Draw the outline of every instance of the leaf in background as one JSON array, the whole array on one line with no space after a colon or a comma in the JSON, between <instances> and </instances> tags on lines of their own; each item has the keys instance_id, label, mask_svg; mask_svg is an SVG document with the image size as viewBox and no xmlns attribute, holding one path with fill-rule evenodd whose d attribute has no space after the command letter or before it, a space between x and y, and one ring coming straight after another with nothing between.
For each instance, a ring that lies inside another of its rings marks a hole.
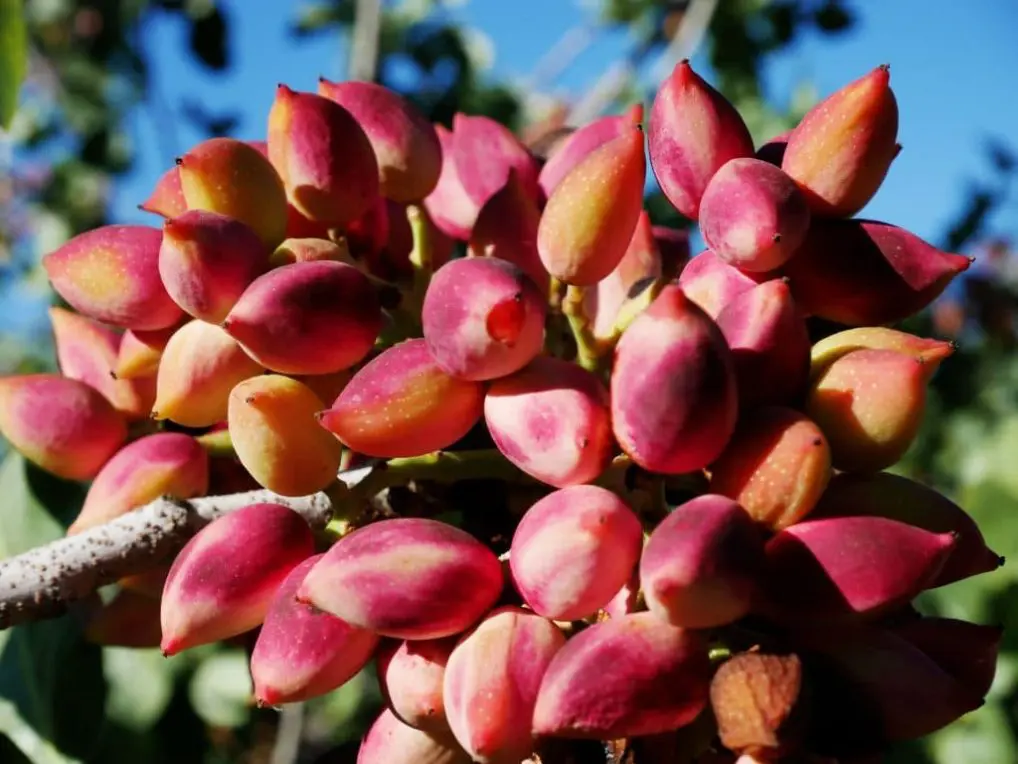
<instances>
[{"instance_id":1,"label":"leaf in background","mask_svg":"<svg viewBox=\"0 0 1018 764\"><path fill-rule=\"evenodd\" d=\"M930 603L937 613L947 617L991 624L998 615L994 612L996 598L1013 587L1018 577L1014 561L1018 559L1018 529L1013 509L1016 502L1016 494L1006 486L991 479L968 487L961 492L959 504L974 518L992 551L1011 561L997 570L925 592L919 601Z\"/></svg>"},{"instance_id":2,"label":"leaf in background","mask_svg":"<svg viewBox=\"0 0 1018 764\"><path fill-rule=\"evenodd\" d=\"M230 111L215 113L204 107L202 103L195 99L184 99L181 104L181 112L199 130L211 138L234 135L242 119L238 113Z\"/></svg>"},{"instance_id":3,"label":"leaf in background","mask_svg":"<svg viewBox=\"0 0 1018 764\"><path fill-rule=\"evenodd\" d=\"M296 19L290 29L290 34L299 38L331 30L331 28L339 24L349 24L352 20L352 4L341 4L327 2L308 5L302 5L296 12Z\"/></svg>"},{"instance_id":4,"label":"leaf in background","mask_svg":"<svg viewBox=\"0 0 1018 764\"><path fill-rule=\"evenodd\" d=\"M101 649L83 641L79 623L69 616L21 626L0 633L0 729L34 764L65 763L89 758L101 733L106 688L102 673ZM19 454L9 454L0 468L0 558L8 557L62 536L64 526L54 515L74 515L80 498L80 487L60 481L28 465Z\"/></svg>"},{"instance_id":5,"label":"leaf in background","mask_svg":"<svg viewBox=\"0 0 1018 764\"><path fill-rule=\"evenodd\" d=\"M306 726L310 734L316 730L328 730L330 742L339 744L359 739L373 722L383 703L375 668L373 664L369 664L346 683L332 692L308 701Z\"/></svg>"},{"instance_id":6,"label":"leaf in background","mask_svg":"<svg viewBox=\"0 0 1018 764\"><path fill-rule=\"evenodd\" d=\"M4 634L4 642L0 656L0 703L9 709L2 731L15 743L35 735L44 739L66 758L49 760L62 761L90 758L102 731L106 688L102 672L100 647L84 642L78 623L68 617L20 626ZM31 758L31 751L21 748Z\"/></svg>"},{"instance_id":7,"label":"leaf in background","mask_svg":"<svg viewBox=\"0 0 1018 764\"><path fill-rule=\"evenodd\" d=\"M79 764L80 760L67 757L59 751L31 727L23 722L13 705L9 701L0 700L0 730L15 747L19 751L24 755L31 764ZM4 748L0 746L0 754Z\"/></svg>"},{"instance_id":8,"label":"leaf in background","mask_svg":"<svg viewBox=\"0 0 1018 764\"><path fill-rule=\"evenodd\" d=\"M142 649L107 647L104 651L104 673L109 685L109 692L106 710L111 720L135 731L144 731L155 725L166 710L173 695L174 683L174 661L163 657L158 649Z\"/></svg>"},{"instance_id":9,"label":"leaf in background","mask_svg":"<svg viewBox=\"0 0 1018 764\"><path fill-rule=\"evenodd\" d=\"M226 69L229 65L229 49L227 43L228 24L225 16L220 8L213 6L205 12L195 16L191 19L190 40L190 47L192 51L205 66L213 70L220 71Z\"/></svg>"},{"instance_id":10,"label":"leaf in background","mask_svg":"<svg viewBox=\"0 0 1018 764\"><path fill-rule=\"evenodd\" d=\"M928 746L935 754L938 761L947 762L1018 762L1018 746L1011 732L1006 711L999 705L988 704L964 717L931 737Z\"/></svg>"},{"instance_id":11,"label":"leaf in background","mask_svg":"<svg viewBox=\"0 0 1018 764\"><path fill-rule=\"evenodd\" d=\"M27 69L27 39L22 0L0 0L0 127L5 129L9 127L17 107L20 88Z\"/></svg>"},{"instance_id":12,"label":"leaf in background","mask_svg":"<svg viewBox=\"0 0 1018 764\"><path fill-rule=\"evenodd\" d=\"M815 22L820 29L829 33L840 33L851 29L856 20L849 10L840 3L831 0L813 12Z\"/></svg>"},{"instance_id":13,"label":"leaf in background","mask_svg":"<svg viewBox=\"0 0 1018 764\"><path fill-rule=\"evenodd\" d=\"M0 512L0 559L10 557L63 536L64 529L37 498L32 490L27 476L28 464L22 456L12 452L4 460L0 468L0 497L4 498Z\"/></svg>"},{"instance_id":14,"label":"leaf in background","mask_svg":"<svg viewBox=\"0 0 1018 764\"><path fill-rule=\"evenodd\" d=\"M190 699L195 712L209 725L230 728L239 727L248 721L252 706L253 691L247 655L243 650L229 649L210 656L199 665L192 678L190 685Z\"/></svg>"}]
</instances>

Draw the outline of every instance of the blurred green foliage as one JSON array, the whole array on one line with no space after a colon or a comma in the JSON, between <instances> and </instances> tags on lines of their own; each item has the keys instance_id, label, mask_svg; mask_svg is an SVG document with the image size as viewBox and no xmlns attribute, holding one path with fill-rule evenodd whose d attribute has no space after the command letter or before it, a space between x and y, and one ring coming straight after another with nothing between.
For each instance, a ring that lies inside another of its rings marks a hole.
<instances>
[{"instance_id":1,"label":"blurred green foliage","mask_svg":"<svg viewBox=\"0 0 1018 764\"><path fill-rule=\"evenodd\" d=\"M188 23L187 46L209 72L231 67L229 17L211 0L50 0L22 5L16 0L0 0L0 123L6 123L25 59L21 35L32 50L28 81L9 129L20 158L0 182L0 282L17 283L47 296L37 256L75 233L106 223L110 185L131 165L134 150L126 132L126 116L148 96L147 52L138 46L135 32L150 12L179 13ZM156 650L101 649L82 641L80 619L72 616L0 633L0 762L54 764L91 761L105 764L270 762L279 718L274 710L252 708L244 645L210 647L165 660ZM918 442L897 470L947 491L975 516L997 552L1018 560L1018 356L1015 352L1014 317L1018 288L1004 279L974 279L955 307L962 312L961 348L933 380L927 421ZM712 15L704 44L718 87L738 105L759 142L793 126L814 97L807 83L790 105L769 103L759 84L768 57L805 34L840 34L852 29L851 7L834 0L721 0ZM413 62L420 85L407 94L435 120L448 123L456 111L487 114L520 130L528 125L527 92L481 76L468 34L451 22L438 3L427 1L385 7L381 25L378 79L392 87L390 61ZM892 762L1018 762L1018 574L1013 564L996 573L928 593L920 602L924 611L1009 626L996 682L988 705L921 744L902 746ZM83 487L59 481L10 454L0 467L0 559L59 537L80 506ZM350 743L361 735L382 701L368 669L344 688L304 708L302 762L353 761ZM666 49L689 4L680 0L604 0L594 5L590 22L597 29L628 28L631 41L626 63L638 73ZM970 205L945 225L944 245L958 251L985 235L988 216L1001 204L1016 164L1005 148L990 145L987 152L1001 182L972 188ZM294 12L292 36L348 34L355 20L353 0L303 3ZM51 348L0 337L0 373L52 367ZM209 135L229 134L234 121L190 106L185 114ZM647 201L656 222L687 225L659 195ZM926 313L907 326L918 333L942 335L944 317ZM631 83L618 91L610 110L653 96Z\"/></svg>"},{"instance_id":2,"label":"blurred green foliage","mask_svg":"<svg viewBox=\"0 0 1018 764\"><path fill-rule=\"evenodd\" d=\"M27 51L26 28L21 0L0 0L0 127L8 128L16 110L19 90L27 67Z\"/></svg>"}]
</instances>

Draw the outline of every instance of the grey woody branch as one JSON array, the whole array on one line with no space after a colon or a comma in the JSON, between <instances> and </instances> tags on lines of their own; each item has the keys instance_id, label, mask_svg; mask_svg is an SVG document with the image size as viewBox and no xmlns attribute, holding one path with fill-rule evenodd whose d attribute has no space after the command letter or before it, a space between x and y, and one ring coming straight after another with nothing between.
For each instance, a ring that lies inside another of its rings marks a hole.
<instances>
[{"instance_id":1,"label":"grey woody branch","mask_svg":"<svg viewBox=\"0 0 1018 764\"><path fill-rule=\"evenodd\" d=\"M100 587L114 582L125 576L147 571L171 559L199 529L219 516L251 504L264 502L284 505L300 513L316 531L325 527L333 513L333 503L325 492L298 498L283 497L266 489L241 493L179 501L159 499L105 524L33 549L0 562L0 630L15 625L61 615L73 604L89 596Z\"/></svg>"}]
</instances>

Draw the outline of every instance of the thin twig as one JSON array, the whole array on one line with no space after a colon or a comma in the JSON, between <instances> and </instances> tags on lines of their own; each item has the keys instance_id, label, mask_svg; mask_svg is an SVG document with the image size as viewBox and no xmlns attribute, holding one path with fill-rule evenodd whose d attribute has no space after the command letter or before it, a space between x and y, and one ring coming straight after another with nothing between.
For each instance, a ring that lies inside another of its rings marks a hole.
<instances>
[{"instance_id":1,"label":"thin twig","mask_svg":"<svg viewBox=\"0 0 1018 764\"><path fill-rule=\"evenodd\" d=\"M557 79L596 39L599 30L591 23L583 23L567 30L551 48L537 63L525 81L524 90L528 92L538 92Z\"/></svg>"},{"instance_id":2,"label":"thin twig","mask_svg":"<svg viewBox=\"0 0 1018 764\"><path fill-rule=\"evenodd\" d=\"M672 37L669 45L659 58L653 73L655 83L659 83L669 76L679 60L691 58L706 36L711 21L718 6L718 0L692 0L684 13L679 27Z\"/></svg>"},{"instance_id":3,"label":"thin twig","mask_svg":"<svg viewBox=\"0 0 1018 764\"><path fill-rule=\"evenodd\" d=\"M304 703L291 703L282 705L279 715L276 737L269 764L294 764L298 763L303 734L305 711Z\"/></svg>"},{"instance_id":4,"label":"thin twig","mask_svg":"<svg viewBox=\"0 0 1018 764\"><path fill-rule=\"evenodd\" d=\"M356 0L354 25L351 34L348 78L352 80L372 81L377 77L379 39L382 13L381 0Z\"/></svg>"}]
</instances>

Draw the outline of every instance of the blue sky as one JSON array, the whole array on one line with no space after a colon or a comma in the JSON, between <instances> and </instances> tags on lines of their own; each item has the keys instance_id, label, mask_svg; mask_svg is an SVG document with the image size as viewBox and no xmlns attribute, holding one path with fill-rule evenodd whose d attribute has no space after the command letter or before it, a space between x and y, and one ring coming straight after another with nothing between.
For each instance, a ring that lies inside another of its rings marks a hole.
<instances>
[{"instance_id":1,"label":"blue sky","mask_svg":"<svg viewBox=\"0 0 1018 764\"><path fill-rule=\"evenodd\" d=\"M958 3L954 0L909 1L859 0L852 4L861 19L851 33L835 38L808 35L771 62L766 73L767 93L778 103L785 101L796 84L810 79L824 95L882 63L889 62L901 116L899 139L904 147L883 187L864 214L904 226L922 236L936 238L965 197L967 178L986 172L981 142L988 134L1018 141L1018 101L1007 93L1018 69L1018 47L1013 44L1018 26L1018 4L1007 2ZM285 2L259 2L257 14L243 0L222 0L232 19L235 66L227 75L208 77L186 54L185 28L170 17L158 18L143 32L156 55L155 72L163 100L173 106L189 96L216 108L242 112L242 137L261 137L277 81L312 90L320 73L331 78L343 77L346 45L333 34L294 43L285 32L298 4ZM491 75L522 78L565 31L583 19L585 11L577 0L471 0L448 12L490 37L496 50ZM144 220L134 209L172 157L168 156L165 125L157 126L144 108L135 118L134 133L141 158L135 170L117 189L114 212L122 219ZM582 93L627 45L624 35L607 36L589 48L555 84L564 92ZM202 137L177 120L174 151L182 151ZM709 76L702 54L694 57L694 66Z\"/></svg>"},{"instance_id":2,"label":"blue sky","mask_svg":"<svg viewBox=\"0 0 1018 764\"><path fill-rule=\"evenodd\" d=\"M968 179L988 176L981 144L987 136L997 136L1018 145L1018 101L1010 94L1018 67L1018 46L1013 45L1018 23L1018 4L1007 2L958 3L954 0L857 0L851 3L860 20L850 33L834 38L808 35L770 62L765 73L766 92L777 103L786 102L795 86L808 79L823 96L882 63L889 63L901 115L899 138L904 147L882 189L863 214L903 226L924 237L937 240L966 197ZM277 0L219 0L231 17L233 68L223 75L208 75L187 54L187 30L175 17L158 15L142 30L148 50L153 52L153 80L161 103L175 109L186 99L198 100L211 110L240 112L239 138L262 138L276 82L313 91L318 76L343 79L347 45L334 33L294 42L286 32L299 4ZM482 32L495 46L491 77L523 78L564 32L584 19L583 0L462 0L447 12ZM140 156L133 170L115 188L112 213L118 222L158 222L136 208L174 157L202 138L181 116L167 124L163 112L146 104L132 117L131 130ZM600 37L554 84L561 93L581 94L628 45L623 33ZM1013 207L993 221L1001 230L1018 230ZM692 59L695 68L711 79L702 52Z\"/></svg>"}]
</instances>

